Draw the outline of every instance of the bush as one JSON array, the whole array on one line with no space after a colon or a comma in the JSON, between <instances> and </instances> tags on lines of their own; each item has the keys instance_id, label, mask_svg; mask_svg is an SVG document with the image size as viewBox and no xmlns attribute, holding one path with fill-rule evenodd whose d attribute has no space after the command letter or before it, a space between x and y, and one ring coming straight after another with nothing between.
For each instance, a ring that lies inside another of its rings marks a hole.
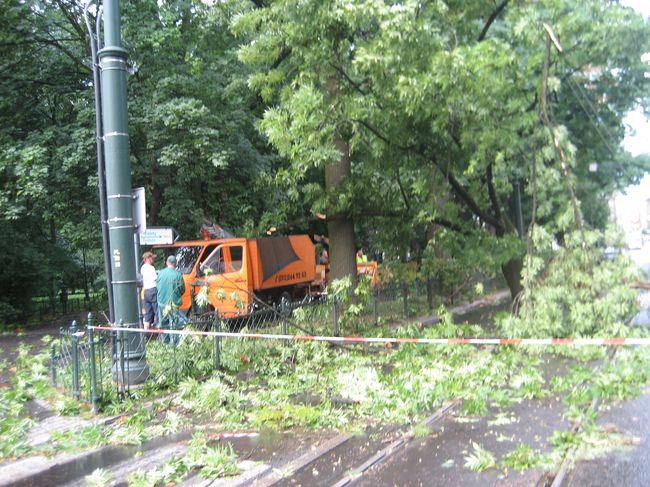
<instances>
[{"instance_id":1,"label":"bush","mask_svg":"<svg viewBox=\"0 0 650 487\"><path fill-rule=\"evenodd\" d=\"M14 326L19 320L21 316L21 312L9 303L0 300L0 331L8 330L14 328Z\"/></svg>"}]
</instances>

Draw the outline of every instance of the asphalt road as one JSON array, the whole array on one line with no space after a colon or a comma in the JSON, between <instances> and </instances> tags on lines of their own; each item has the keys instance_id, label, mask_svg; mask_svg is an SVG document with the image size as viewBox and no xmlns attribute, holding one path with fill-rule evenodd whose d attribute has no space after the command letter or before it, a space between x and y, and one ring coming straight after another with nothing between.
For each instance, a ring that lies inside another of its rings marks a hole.
<instances>
[{"instance_id":1,"label":"asphalt road","mask_svg":"<svg viewBox=\"0 0 650 487\"><path fill-rule=\"evenodd\" d=\"M569 475L567 485L572 487L585 486L596 487L603 486L633 487L650 485L650 390L647 390L645 395L633 401L623 403L613 407L601 416L601 423L609 430L615 430L628 435L638 444L593 460L580 461Z\"/></svg>"}]
</instances>

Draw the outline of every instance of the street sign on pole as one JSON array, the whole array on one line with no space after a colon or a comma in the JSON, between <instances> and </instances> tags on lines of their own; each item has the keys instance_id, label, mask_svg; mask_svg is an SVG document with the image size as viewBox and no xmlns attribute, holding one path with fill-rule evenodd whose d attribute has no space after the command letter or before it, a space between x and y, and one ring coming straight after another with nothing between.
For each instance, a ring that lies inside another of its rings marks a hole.
<instances>
[{"instance_id":1,"label":"street sign on pole","mask_svg":"<svg viewBox=\"0 0 650 487\"><path fill-rule=\"evenodd\" d=\"M161 245L170 244L174 243L174 232L173 228L169 227L148 227L144 232L140 234L140 245Z\"/></svg>"},{"instance_id":2,"label":"street sign on pole","mask_svg":"<svg viewBox=\"0 0 650 487\"><path fill-rule=\"evenodd\" d=\"M136 233L141 234L147 230L146 218L145 189L142 187L132 188L133 206L133 221Z\"/></svg>"}]
</instances>

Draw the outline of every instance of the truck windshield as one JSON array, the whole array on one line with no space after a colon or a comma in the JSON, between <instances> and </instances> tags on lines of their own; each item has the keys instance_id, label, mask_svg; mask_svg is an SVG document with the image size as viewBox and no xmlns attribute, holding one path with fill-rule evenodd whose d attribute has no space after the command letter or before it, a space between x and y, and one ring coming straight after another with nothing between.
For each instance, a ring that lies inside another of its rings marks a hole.
<instances>
[{"instance_id":1,"label":"truck windshield","mask_svg":"<svg viewBox=\"0 0 650 487\"><path fill-rule=\"evenodd\" d=\"M201 251L204 246L182 246L184 247L171 248L166 252L166 256L174 253L177 260L177 265L176 269L183 274L187 274L191 272Z\"/></svg>"}]
</instances>

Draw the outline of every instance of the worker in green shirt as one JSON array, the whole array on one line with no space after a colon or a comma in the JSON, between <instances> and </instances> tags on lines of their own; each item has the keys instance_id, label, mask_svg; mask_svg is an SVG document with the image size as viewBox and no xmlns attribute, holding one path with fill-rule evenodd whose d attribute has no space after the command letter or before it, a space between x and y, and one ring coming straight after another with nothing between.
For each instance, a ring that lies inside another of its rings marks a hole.
<instances>
[{"instance_id":1,"label":"worker in green shirt","mask_svg":"<svg viewBox=\"0 0 650 487\"><path fill-rule=\"evenodd\" d=\"M367 257L364 253L362 248L359 248L359 249L356 254L356 258L357 264L364 264L368 262L368 258Z\"/></svg>"},{"instance_id":2,"label":"worker in green shirt","mask_svg":"<svg viewBox=\"0 0 650 487\"><path fill-rule=\"evenodd\" d=\"M157 280L157 296L160 327L164 329L183 329L185 322L185 317L179 310L182 300L182 296L185 291L185 284L181 273L176 270L176 257L173 254L166 259L166 268L159 272Z\"/></svg>"}]
</instances>

